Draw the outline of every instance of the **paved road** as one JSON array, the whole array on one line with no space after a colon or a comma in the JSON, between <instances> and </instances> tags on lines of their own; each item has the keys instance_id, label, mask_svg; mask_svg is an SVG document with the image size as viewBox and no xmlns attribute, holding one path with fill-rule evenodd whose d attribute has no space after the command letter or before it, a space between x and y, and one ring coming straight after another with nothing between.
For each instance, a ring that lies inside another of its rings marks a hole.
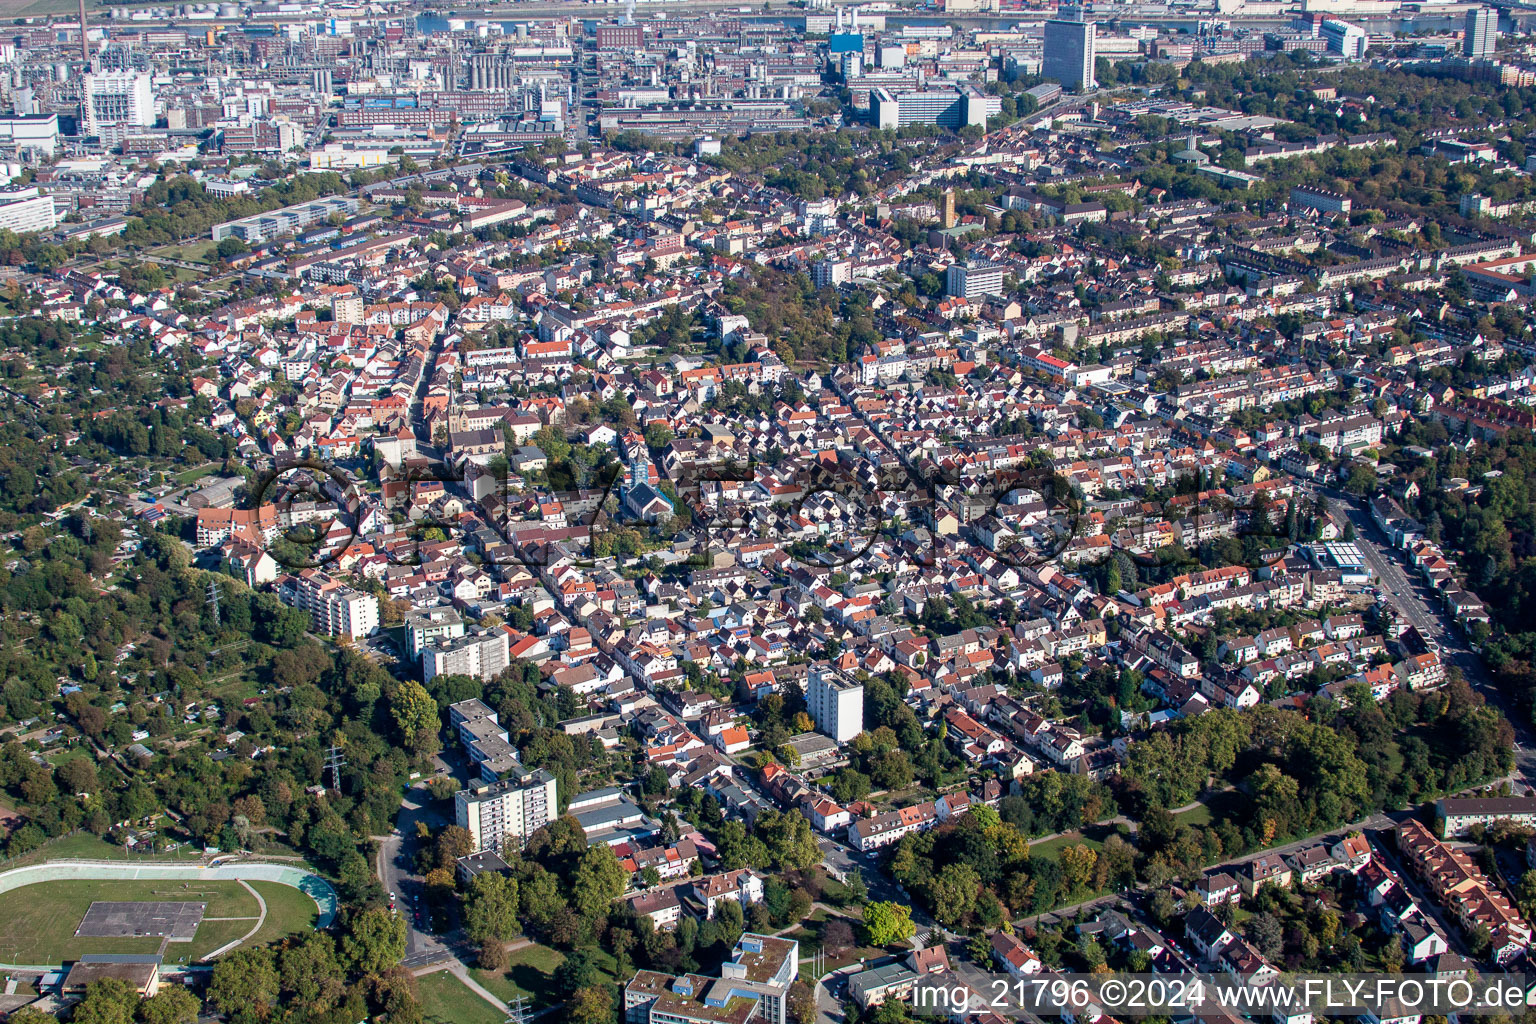
<instances>
[{"instance_id":1,"label":"paved road","mask_svg":"<svg viewBox=\"0 0 1536 1024\"><path fill-rule=\"evenodd\" d=\"M413 870L419 845L416 824L422 820L434 829L448 823L430 809L431 798L424 786L415 786L407 791L402 801L394 832L380 839L377 870L381 881L387 891L397 894L396 906L407 922L405 967L416 967L450 958L452 951L430 931L430 920L425 918L423 883Z\"/></svg>"},{"instance_id":2,"label":"paved road","mask_svg":"<svg viewBox=\"0 0 1536 1024\"><path fill-rule=\"evenodd\" d=\"M1452 951L1470 959L1474 959L1465 943L1464 931L1456 920L1445 910L1440 901L1424 888L1415 875L1408 871L1398 856L1395 839L1376 829L1368 835L1376 859L1395 875L1418 906L1436 923L1448 942Z\"/></svg>"},{"instance_id":3,"label":"paved road","mask_svg":"<svg viewBox=\"0 0 1536 1024\"><path fill-rule=\"evenodd\" d=\"M1536 738L1522 713L1496 685L1479 655L1473 651L1458 625L1416 571L1411 570L1402 551L1388 545L1361 501L1334 488L1322 488L1330 503L1330 513L1336 522L1347 521L1355 527L1356 541L1369 568L1404 621L1414 626L1423 636L1439 647L1442 660L1458 669L1468 684L1504 715L1514 729L1515 780L1528 788L1536 788Z\"/></svg>"},{"instance_id":4,"label":"paved road","mask_svg":"<svg viewBox=\"0 0 1536 1024\"><path fill-rule=\"evenodd\" d=\"M871 901L906 903L910 902L888 875L879 869L877 862L864 857L848 846L830 837L820 835L818 842L823 854L823 862L835 879L844 879L856 872L863 878Z\"/></svg>"}]
</instances>

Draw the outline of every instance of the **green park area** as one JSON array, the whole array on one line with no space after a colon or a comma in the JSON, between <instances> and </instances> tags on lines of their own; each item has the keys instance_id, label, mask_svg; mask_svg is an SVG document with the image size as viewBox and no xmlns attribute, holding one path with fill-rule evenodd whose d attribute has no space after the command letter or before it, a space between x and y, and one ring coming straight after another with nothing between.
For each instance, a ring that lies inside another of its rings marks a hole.
<instances>
[{"instance_id":1,"label":"green park area","mask_svg":"<svg viewBox=\"0 0 1536 1024\"><path fill-rule=\"evenodd\" d=\"M499 998L508 1002L520 996L526 997L533 1008L540 1009L560 1004L564 997L554 974L566 959L563 953L547 946L532 944L513 950L509 955L509 965L505 971L473 970L472 974L476 981ZM611 983L617 981L617 965L612 955L605 951L593 949L584 951L596 981Z\"/></svg>"},{"instance_id":2,"label":"green park area","mask_svg":"<svg viewBox=\"0 0 1536 1024\"><path fill-rule=\"evenodd\" d=\"M418 997L424 1024L502 1024L504 1015L474 992L454 975L446 971L438 971L417 978Z\"/></svg>"}]
</instances>

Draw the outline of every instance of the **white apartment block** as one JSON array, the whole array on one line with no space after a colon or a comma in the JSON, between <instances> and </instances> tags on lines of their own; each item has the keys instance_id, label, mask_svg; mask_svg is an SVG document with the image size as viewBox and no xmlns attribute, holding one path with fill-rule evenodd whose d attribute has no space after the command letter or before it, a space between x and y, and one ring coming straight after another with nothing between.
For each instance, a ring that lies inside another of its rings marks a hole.
<instances>
[{"instance_id":1,"label":"white apartment block","mask_svg":"<svg viewBox=\"0 0 1536 1024\"><path fill-rule=\"evenodd\" d=\"M809 711L819 730L841 745L863 731L863 685L828 667L819 667L809 674L807 685L807 702Z\"/></svg>"},{"instance_id":2,"label":"white apartment block","mask_svg":"<svg viewBox=\"0 0 1536 1024\"><path fill-rule=\"evenodd\" d=\"M435 642L454 639L465 635L465 627L459 614L451 607L443 606L414 611L406 615L404 623L408 656L412 661L421 659L424 649Z\"/></svg>"},{"instance_id":3,"label":"white apartment block","mask_svg":"<svg viewBox=\"0 0 1536 1024\"><path fill-rule=\"evenodd\" d=\"M505 775L523 776L524 772L517 750L513 747L505 730L500 726L497 714L480 700L473 698L450 705L450 723L456 732L460 743L473 764L478 765L482 780L487 783L495 783Z\"/></svg>"},{"instance_id":4,"label":"white apartment block","mask_svg":"<svg viewBox=\"0 0 1536 1024\"><path fill-rule=\"evenodd\" d=\"M852 262L845 259L822 259L813 265L813 283L817 288L832 287L850 281L852 276Z\"/></svg>"},{"instance_id":5,"label":"white apartment block","mask_svg":"<svg viewBox=\"0 0 1536 1024\"><path fill-rule=\"evenodd\" d=\"M281 602L310 613L315 632L333 636L359 637L371 635L379 627L379 608L377 598L372 594L350 588L317 570L307 568L298 574L285 577L278 585L277 596Z\"/></svg>"},{"instance_id":6,"label":"white apartment block","mask_svg":"<svg viewBox=\"0 0 1536 1024\"><path fill-rule=\"evenodd\" d=\"M847 833L849 845L861 852L870 852L895 843L907 834L926 831L938 823L937 811L931 801L853 821Z\"/></svg>"},{"instance_id":7,"label":"white apartment block","mask_svg":"<svg viewBox=\"0 0 1536 1024\"><path fill-rule=\"evenodd\" d=\"M446 638L434 640L425 646L421 653L423 681L429 682L438 675L468 675L484 681L493 678L510 665L509 634L501 627L491 629L450 639Z\"/></svg>"},{"instance_id":8,"label":"white apartment block","mask_svg":"<svg viewBox=\"0 0 1536 1024\"><path fill-rule=\"evenodd\" d=\"M460 791L455 796L455 823L469 832L474 842L474 853L489 851L501 854L504 850L519 848L529 835L554 820L558 812L556 779L550 772L540 769L519 778L510 778Z\"/></svg>"},{"instance_id":9,"label":"white apartment block","mask_svg":"<svg viewBox=\"0 0 1536 1024\"><path fill-rule=\"evenodd\" d=\"M1444 835L1448 840L1466 836L1475 824L1486 828L1501 823L1524 829L1536 828L1536 797L1528 796L1481 798L1442 798L1437 805L1437 813L1444 821Z\"/></svg>"}]
</instances>

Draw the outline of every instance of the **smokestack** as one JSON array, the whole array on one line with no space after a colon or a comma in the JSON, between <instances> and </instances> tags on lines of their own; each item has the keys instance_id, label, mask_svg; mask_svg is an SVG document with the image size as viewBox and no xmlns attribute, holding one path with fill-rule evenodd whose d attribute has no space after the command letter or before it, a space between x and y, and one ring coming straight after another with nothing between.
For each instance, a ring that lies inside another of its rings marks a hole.
<instances>
[{"instance_id":1,"label":"smokestack","mask_svg":"<svg viewBox=\"0 0 1536 1024\"><path fill-rule=\"evenodd\" d=\"M79 15L81 38L82 57L86 64L86 71L90 72L90 51L86 35L87 21L85 0L79 0Z\"/></svg>"}]
</instances>

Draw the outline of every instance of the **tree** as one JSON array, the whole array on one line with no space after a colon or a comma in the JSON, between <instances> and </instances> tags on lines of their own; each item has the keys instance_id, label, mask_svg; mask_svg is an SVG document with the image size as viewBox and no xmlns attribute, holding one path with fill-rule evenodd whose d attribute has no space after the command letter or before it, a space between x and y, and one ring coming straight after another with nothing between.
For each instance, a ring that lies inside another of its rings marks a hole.
<instances>
[{"instance_id":1,"label":"tree","mask_svg":"<svg viewBox=\"0 0 1536 1024\"><path fill-rule=\"evenodd\" d=\"M653 449L663 448L673 440L673 431L664 423L657 421L647 425L644 435L647 445Z\"/></svg>"},{"instance_id":2,"label":"tree","mask_svg":"<svg viewBox=\"0 0 1536 1024\"><path fill-rule=\"evenodd\" d=\"M805 982L797 980L791 984L788 1008L790 1021L794 1024L814 1024L817 1019L817 1009L812 986Z\"/></svg>"},{"instance_id":3,"label":"tree","mask_svg":"<svg viewBox=\"0 0 1536 1024\"><path fill-rule=\"evenodd\" d=\"M420 746L422 734L430 730L434 735L439 725L439 712L436 702L422 685L414 681L406 681L397 688L390 702L391 712L406 746L414 750Z\"/></svg>"},{"instance_id":4,"label":"tree","mask_svg":"<svg viewBox=\"0 0 1536 1024\"><path fill-rule=\"evenodd\" d=\"M193 1024L197 1019L200 1008L199 1000L182 985L166 984L154 996L140 1004L138 1011L141 1024Z\"/></svg>"},{"instance_id":5,"label":"tree","mask_svg":"<svg viewBox=\"0 0 1536 1024\"><path fill-rule=\"evenodd\" d=\"M872 902L863 907L863 923L867 943L872 946L885 946L910 939L915 933L915 925L910 918L911 907L893 902Z\"/></svg>"},{"instance_id":6,"label":"tree","mask_svg":"<svg viewBox=\"0 0 1536 1024\"><path fill-rule=\"evenodd\" d=\"M565 1007L566 1019L574 1024L609 1024L613 1018L614 1010L613 997L606 986L593 985L576 990Z\"/></svg>"},{"instance_id":7,"label":"tree","mask_svg":"<svg viewBox=\"0 0 1536 1024\"><path fill-rule=\"evenodd\" d=\"M900 790L912 784L914 774L910 759L904 750L894 749L883 753L873 761L871 776L873 782L881 788L887 790Z\"/></svg>"},{"instance_id":8,"label":"tree","mask_svg":"<svg viewBox=\"0 0 1536 1024\"><path fill-rule=\"evenodd\" d=\"M474 852L474 840L472 835L466 828L456 825L445 826L437 835L434 842L435 867L452 871L458 860Z\"/></svg>"},{"instance_id":9,"label":"tree","mask_svg":"<svg viewBox=\"0 0 1536 1024\"><path fill-rule=\"evenodd\" d=\"M644 778L643 787L646 796L659 796L666 795L670 788L666 771L659 764L651 767Z\"/></svg>"},{"instance_id":10,"label":"tree","mask_svg":"<svg viewBox=\"0 0 1536 1024\"><path fill-rule=\"evenodd\" d=\"M272 952L267 949L238 949L222 957L215 963L208 989L208 999L217 1009L231 1016L244 1017L248 1016L265 1017L277 1000L279 989L279 980Z\"/></svg>"},{"instance_id":11,"label":"tree","mask_svg":"<svg viewBox=\"0 0 1536 1024\"><path fill-rule=\"evenodd\" d=\"M32 1006L24 1006L12 1012L7 1018L7 1024L58 1024L57 1018L51 1014L46 1013Z\"/></svg>"},{"instance_id":12,"label":"tree","mask_svg":"<svg viewBox=\"0 0 1536 1024\"><path fill-rule=\"evenodd\" d=\"M127 981L116 978L106 978L89 984L83 999L75 1008L72 1020L85 1024L133 1024L139 1001L137 990Z\"/></svg>"},{"instance_id":13,"label":"tree","mask_svg":"<svg viewBox=\"0 0 1536 1024\"><path fill-rule=\"evenodd\" d=\"M518 911L519 893L517 881L499 872L485 871L475 876L470 885L464 908L464 930L469 940L478 945L494 944L500 945L518 933Z\"/></svg>"},{"instance_id":14,"label":"tree","mask_svg":"<svg viewBox=\"0 0 1536 1024\"><path fill-rule=\"evenodd\" d=\"M1058 857L1062 871L1064 884L1068 892L1074 893L1087 888L1091 884L1098 859L1098 853L1091 847L1081 843L1062 849Z\"/></svg>"},{"instance_id":15,"label":"tree","mask_svg":"<svg viewBox=\"0 0 1536 1024\"><path fill-rule=\"evenodd\" d=\"M249 247L243 240L234 236L228 236L217 243L216 252L220 259L226 260L249 252Z\"/></svg>"},{"instance_id":16,"label":"tree","mask_svg":"<svg viewBox=\"0 0 1536 1024\"><path fill-rule=\"evenodd\" d=\"M1348 475L1345 486L1348 491L1362 497L1374 493L1377 486L1376 474L1367 466L1357 464L1352 467Z\"/></svg>"},{"instance_id":17,"label":"tree","mask_svg":"<svg viewBox=\"0 0 1536 1024\"><path fill-rule=\"evenodd\" d=\"M1279 959L1284 950L1283 929L1280 921L1270 912L1261 912L1256 914L1245 923L1244 930L1246 937L1265 958L1273 961Z\"/></svg>"},{"instance_id":18,"label":"tree","mask_svg":"<svg viewBox=\"0 0 1536 1024\"><path fill-rule=\"evenodd\" d=\"M834 798L844 805L861 800L868 796L872 789L872 781L870 777L850 767L845 766L836 772L829 790Z\"/></svg>"},{"instance_id":19,"label":"tree","mask_svg":"<svg viewBox=\"0 0 1536 1024\"><path fill-rule=\"evenodd\" d=\"M477 964L481 969L493 972L500 972L506 970L510 962L510 956L504 943L499 940L494 940L481 945L477 954Z\"/></svg>"},{"instance_id":20,"label":"tree","mask_svg":"<svg viewBox=\"0 0 1536 1024\"><path fill-rule=\"evenodd\" d=\"M320 1006L325 998L339 992L344 981L344 972L337 955L335 941L327 932L312 932L303 941L286 947L279 953L279 974L282 988L295 996L300 1003L313 1007Z\"/></svg>"},{"instance_id":21,"label":"tree","mask_svg":"<svg viewBox=\"0 0 1536 1024\"><path fill-rule=\"evenodd\" d=\"M360 974L378 974L403 959L406 943L406 926L403 918L385 909L376 907L355 914L342 941L342 954Z\"/></svg>"},{"instance_id":22,"label":"tree","mask_svg":"<svg viewBox=\"0 0 1536 1024\"><path fill-rule=\"evenodd\" d=\"M852 927L846 919L840 917L829 920L823 930L821 937L829 952L836 956L840 956L854 946L854 935Z\"/></svg>"},{"instance_id":23,"label":"tree","mask_svg":"<svg viewBox=\"0 0 1536 1024\"><path fill-rule=\"evenodd\" d=\"M583 948L572 951L554 970L552 980L557 991L567 996L572 996L581 989L596 985L601 982L601 975L591 953Z\"/></svg>"},{"instance_id":24,"label":"tree","mask_svg":"<svg viewBox=\"0 0 1536 1024\"><path fill-rule=\"evenodd\" d=\"M589 849L583 854L572 880L571 895L577 909L586 917L593 918L605 913L615 899L622 895L629 877L608 846L603 844Z\"/></svg>"},{"instance_id":25,"label":"tree","mask_svg":"<svg viewBox=\"0 0 1536 1024\"><path fill-rule=\"evenodd\" d=\"M781 813L773 809L766 809L758 817L755 828L758 837L765 846L773 868L779 871L808 870L822 861L822 853L811 828L809 819L795 811Z\"/></svg>"},{"instance_id":26,"label":"tree","mask_svg":"<svg viewBox=\"0 0 1536 1024\"><path fill-rule=\"evenodd\" d=\"M944 867L928 886L934 916L941 924L950 925L958 924L975 908L980 881L977 871L967 863L950 863Z\"/></svg>"}]
</instances>

